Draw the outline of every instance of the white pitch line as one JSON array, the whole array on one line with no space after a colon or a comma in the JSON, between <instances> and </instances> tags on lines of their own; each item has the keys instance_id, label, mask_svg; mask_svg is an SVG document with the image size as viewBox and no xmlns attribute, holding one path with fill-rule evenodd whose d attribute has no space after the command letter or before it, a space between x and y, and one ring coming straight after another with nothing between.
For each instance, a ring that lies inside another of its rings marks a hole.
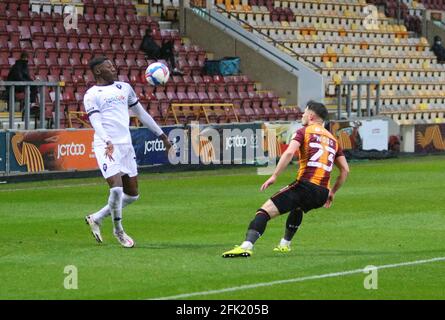
<instances>
[{"instance_id":1,"label":"white pitch line","mask_svg":"<svg viewBox=\"0 0 445 320\"><path fill-rule=\"evenodd\" d=\"M360 273L364 273L364 268L358 269L340 272L331 273L290 279L280 280L268 282L252 284L216 290L204 291L200 292L188 293L172 296L156 298L152 298L148 300L170 300L187 298L191 297L224 293L244 290L289 283L301 282L309 280L314 280L319 279L336 277ZM425 260L421 260L384 265L380 266L376 266L376 269L385 269L422 264L440 261L445 261L445 257L439 257Z\"/></svg>"}]
</instances>

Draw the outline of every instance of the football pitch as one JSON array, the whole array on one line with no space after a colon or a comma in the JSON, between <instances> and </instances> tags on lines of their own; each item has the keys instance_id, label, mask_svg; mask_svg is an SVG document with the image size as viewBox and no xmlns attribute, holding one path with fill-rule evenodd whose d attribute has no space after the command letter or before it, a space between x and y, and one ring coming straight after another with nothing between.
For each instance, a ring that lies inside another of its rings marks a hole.
<instances>
[{"instance_id":1,"label":"football pitch","mask_svg":"<svg viewBox=\"0 0 445 320\"><path fill-rule=\"evenodd\" d=\"M154 174L141 174L139 182L140 200L123 210L124 227L137 243L134 249L125 249L113 238L110 218L102 226L103 244L96 244L83 217L101 208L107 200L108 190L102 178L63 180L0 185L0 299L154 299L161 298L184 299L262 299L445 299L445 214L444 209L445 155L373 161L352 162L349 179L338 193L332 208L315 210L304 216L303 223L293 242L292 251L286 255L273 252L283 233L286 215L270 221L265 233L257 243L252 258L223 259L220 254L243 241L248 224L264 201L295 177L295 165L289 167L273 186L264 192L258 190L267 177L256 175L256 168L240 168L209 171ZM383 267L372 273L363 273L366 266ZM366 289L364 284L372 282L374 288Z\"/></svg>"}]
</instances>

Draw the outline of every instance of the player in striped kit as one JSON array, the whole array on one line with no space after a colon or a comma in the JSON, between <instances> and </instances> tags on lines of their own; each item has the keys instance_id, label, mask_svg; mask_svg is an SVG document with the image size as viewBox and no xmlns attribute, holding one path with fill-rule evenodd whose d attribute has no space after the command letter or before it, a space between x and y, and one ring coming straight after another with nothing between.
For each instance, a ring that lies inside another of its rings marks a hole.
<instances>
[{"instance_id":1,"label":"player in striped kit","mask_svg":"<svg viewBox=\"0 0 445 320\"><path fill-rule=\"evenodd\" d=\"M291 241L302 221L303 213L323 206L330 208L336 193L346 180L349 172L349 167L341 148L332 134L322 126L329 113L323 104L311 101L307 106L302 118L303 127L297 131L295 136L282 156L273 174L261 187L262 192L275 182L277 178L290 163L295 153L299 150L299 169L297 179L270 198L257 212L255 217L249 225L245 240L241 245L222 254L223 258L240 257L248 257L252 255L254 244L263 233L269 220L285 213L290 212L287 219L284 237L274 251L286 253L290 251ZM334 164L339 168L340 172L332 189L330 189L330 177Z\"/></svg>"}]
</instances>

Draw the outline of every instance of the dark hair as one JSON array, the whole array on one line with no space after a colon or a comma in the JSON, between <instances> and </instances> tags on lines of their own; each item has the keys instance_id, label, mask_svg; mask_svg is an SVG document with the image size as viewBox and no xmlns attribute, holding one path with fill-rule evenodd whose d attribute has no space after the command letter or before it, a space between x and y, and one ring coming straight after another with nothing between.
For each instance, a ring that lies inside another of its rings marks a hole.
<instances>
[{"instance_id":1,"label":"dark hair","mask_svg":"<svg viewBox=\"0 0 445 320\"><path fill-rule=\"evenodd\" d=\"M434 38L434 42L441 41L441 37L436 35Z\"/></svg>"},{"instance_id":2,"label":"dark hair","mask_svg":"<svg viewBox=\"0 0 445 320\"><path fill-rule=\"evenodd\" d=\"M94 74L94 68L98 65L99 65L108 60L110 60L106 57L104 56L93 57L89 62L89 66L91 70Z\"/></svg>"},{"instance_id":3,"label":"dark hair","mask_svg":"<svg viewBox=\"0 0 445 320\"><path fill-rule=\"evenodd\" d=\"M21 52L20 59L21 60L28 60L29 55L28 54L28 53L24 51L25 52Z\"/></svg>"},{"instance_id":4,"label":"dark hair","mask_svg":"<svg viewBox=\"0 0 445 320\"><path fill-rule=\"evenodd\" d=\"M328 111L324 104L310 100L307 104L307 108L312 111L320 118L324 121L326 121L328 118Z\"/></svg>"}]
</instances>

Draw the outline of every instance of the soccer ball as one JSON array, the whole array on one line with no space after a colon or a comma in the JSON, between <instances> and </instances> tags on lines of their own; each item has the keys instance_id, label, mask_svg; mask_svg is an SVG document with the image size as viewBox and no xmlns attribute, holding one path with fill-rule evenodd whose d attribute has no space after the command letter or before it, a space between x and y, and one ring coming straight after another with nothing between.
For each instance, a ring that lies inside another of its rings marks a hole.
<instances>
[{"instance_id":1,"label":"soccer ball","mask_svg":"<svg viewBox=\"0 0 445 320\"><path fill-rule=\"evenodd\" d=\"M170 74L170 72L167 66L162 63L158 62L156 62L149 65L146 70L145 75L147 82L153 86L164 85L168 81Z\"/></svg>"}]
</instances>

